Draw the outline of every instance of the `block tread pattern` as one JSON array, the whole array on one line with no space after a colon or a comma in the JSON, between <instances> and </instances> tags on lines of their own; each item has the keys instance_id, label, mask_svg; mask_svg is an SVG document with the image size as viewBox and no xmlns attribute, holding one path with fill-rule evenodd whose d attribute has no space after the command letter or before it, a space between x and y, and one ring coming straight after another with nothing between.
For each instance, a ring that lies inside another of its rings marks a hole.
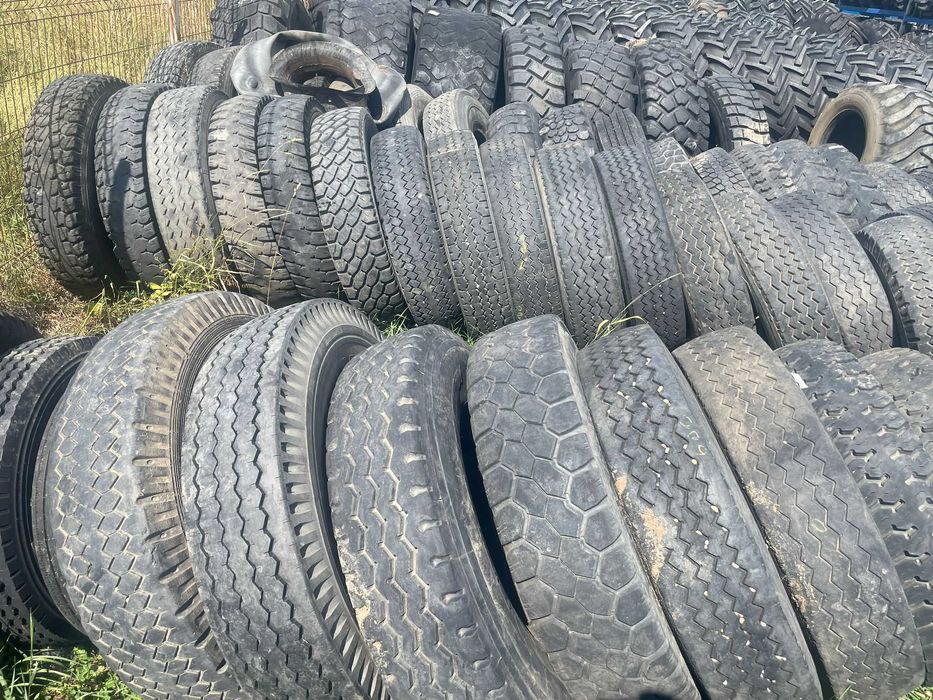
<instances>
[{"instance_id":1,"label":"block tread pattern","mask_svg":"<svg viewBox=\"0 0 933 700\"><path fill-rule=\"evenodd\" d=\"M769 145L770 141L770 134L767 116L760 98L752 85L739 75L716 74L703 79L702 84L706 91L710 113L710 121L711 145L720 147L728 151L745 144Z\"/></svg>"},{"instance_id":2,"label":"block tread pattern","mask_svg":"<svg viewBox=\"0 0 933 700\"><path fill-rule=\"evenodd\" d=\"M538 114L544 114L551 108L565 106L565 94L563 55L557 32L546 26L529 24L504 29L502 37L503 57L503 76L505 87L505 98L507 102L522 102L530 104Z\"/></svg>"},{"instance_id":3,"label":"block tread pattern","mask_svg":"<svg viewBox=\"0 0 933 700\"><path fill-rule=\"evenodd\" d=\"M378 64L387 66L397 71L403 78L407 76L411 27L412 6L410 0L343 0L331 6L324 16L322 31L327 34L340 37L352 43Z\"/></svg>"}]
</instances>

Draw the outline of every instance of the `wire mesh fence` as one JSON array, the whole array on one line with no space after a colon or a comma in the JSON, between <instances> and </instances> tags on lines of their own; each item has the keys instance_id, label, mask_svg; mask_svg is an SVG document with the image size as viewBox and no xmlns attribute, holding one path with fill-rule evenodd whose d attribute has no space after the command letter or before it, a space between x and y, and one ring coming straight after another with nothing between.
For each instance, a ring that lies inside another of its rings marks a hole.
<instances>
[{"instance_id":1,"label":"wire mesh fence","mask_svg":"<svg viewBox=\"0 0 933 700\"><path fill-rule=\"evenodd\" d=\"M139 82L154 52L172 40L173 16L177 17L177 38L182 39L210 38L210 0L0 0L0 217L4 218L19 201L22 133L31 109L41 89L51 81L64 75L79 73L101 73L113 75L131 82Z\"/></svg>"}]
</instances>

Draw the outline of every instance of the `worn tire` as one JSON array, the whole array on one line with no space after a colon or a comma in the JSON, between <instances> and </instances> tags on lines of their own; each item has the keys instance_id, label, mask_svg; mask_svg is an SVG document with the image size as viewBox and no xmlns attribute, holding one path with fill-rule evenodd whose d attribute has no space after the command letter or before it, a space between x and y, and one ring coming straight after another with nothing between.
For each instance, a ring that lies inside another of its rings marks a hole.
<instances>
[{"instance_id":1,"label":"worn tire","mask_svg":"<svg viewBox=\"0 0 933 700\"><path fill-rule=\"evenodd\" d=\"M682 698L699 697L653 590L640 564L597 439L577 373L574 343L556 316L543 316L523 321L483 338L472 351L467 368L468 397L478 465L496 529L529 630L572 697L585 697L653 694Z\"/></svg>"},{"instance_id":2,"label":"worn tire","mask_svg":"<svg viewBox=\"0 0 933 700\"><path fill-rule=\"evenodd\" d=\"M327 476L338 554L352 602L359 612L360 630L371 647L381 650L373 656L390 696L399 698L537 697L561 699L567 696L510 603L483 538L481 524L488 516L473 465L464 463L463 450L471 450L464 384L468 351L462 339L436 326L426 326L390 338L353 359L337 381L328 421Z\"/></svg>"},{"instance_id":3,"label":"worn tire","mask_svg":"<svg viewBox=\"0 0 933 700\"><path fill-rule=\"evenodd\" d=\"M433 99L430 94L418 86L410 84L406 86L406 98L397 119L397 125L412 126L421 129L424 110Z\"/></svg>"},{"instance_id":4,"label":"worn tire","mask_svg":"<svg viewBox=\"0 0 933 700\"><path fill-rule=\"evenodd\" d=\"M933 203L933 195L916 176L917 171L911 174L897 166L888 163L874 162L865 166L866 171L873 177L889 208L894 212L914 206Z\"/></svg>"},{"instance_id":5,"label":"worn tire","mask_svg":"<svg viewBox=\"0 0 933 700\"><path fill-rule=\"evenodd\" d=\"M502 37L503 63L502 68L506 103L521 102L530 104L538 114L544 114L551 108L564 106L565 100L563 54L557 32L552 28L541 25L528 24L504 29Z\"/></svg>"},{"instance_id":6,"label":"worn tire","mask_svg":"<svg viewBox=\"0 0 933 700\"><path fill-rule=\"evenodd\" d=\"M629 109L619 108L610 114L594 113L591 118L593 129L598 146L602 150L631 146L647 148L647 137L637 117Z\"/></svg>"},{"instance_id":7,"label":"worn tire","mask_svg":"<svg viewBox=\"0 0 933 700\"><path fill-rule=\"evenodd\" d=\"M242 47L234 47L216 49L205 54L194 64L188 82L188 86L205 85L222 92L229 97L236 96L236 91L231 79L230 70L233 62Z\"/></svg>"},{"instance_id":8,"label":"worn tire","mask_svg":"<svg viewBox=\"0 0 933 700\"><path fill-rule=\"evenodd\" d=\"M728 151L745 144L755 144L766 145L770 144L770 134L767 116L759 95L747 80L738 75L716 74L703 79L702 84L706 91L709 108L710 126L709 146L720 147Z\"/></svg>"},{"instance_id":9,"label":"worn tire","mask_svg":"<svg viewBox=\"0 0 933 700\"><path fill-rule=\"evenodd\" d=\"M211 52L221 48L218 44L209 41L197 40L187 40L172 44L158 51L149 64L143 79L144 83L163 85L173 88L185 87L189 85L192 72L199 59Z\"/></svg>"},{"instance_id":10,"label":"worn tire","mask_svg":"<svg viewBox=\"0 0 933 700\"><path fill-rule=\"evenodd\" d=\"M510 103L495 111L489 117L487 136L489 140L514 136L521 136L533 150L537 150L542 144L540 133L540 120L538 115L531 106L525 103Z\"/></svg>"},{"instance_id":11,"label":"worn tire","mask_svg":"<svg viewBox=\"0 0 933 700\"><path fill-rule=\"evenodd\" d=\"M762 146L755 144L745 144L732 151L730 155L743 171L755 190L769 201L788 193L798 191L795 181L791 174L785 168L780 159L774 152Z\"/></svg>"},{"instance_id":12,"label":"worn tire","mask_svg":"<svg viewBox=\"0 0 933 700\"><path fill-rule=\"evenodd\" d=\"M240 693L208 627L193 576L176 493L176 477L181 448L181 429L196 373L212 347L237 326L265 312L267 307L246 297L222 292L210 292L176 299L134 315L98 343L77 372L62 404L62 418L49 444L50 462L46 483L45 513L58 572L85 633L117 675L135 692L148 698L195 697L236 697Z\"/></svg>"},{"instance_id":13,"label":"worn tire","mask_svg":"<svg viewBox=\"0 0 933 700\"><path fill-rule=\"evenodd\" d=\"M305 4L302 0L235 0L231 14L231 45L245 45L271 36L279 32L291 29L304 30L312 30L312 21Z\"/></svg>"},{"instance_id":14,"label":"worn tire","mask_svg":"<svg viewBox=\"0 0 933 700\"><path fill-rule=\"evenodd\" d=\"M564 56L566 99L568 104L583 103L590 115L600 114L611 115L619 108L635 111L638 94L635 66L630 53L625 47L606 41L575 41L566 47Z\"/></svg>"},{"instance_id":15,"label":"worn tire","mask_svg":"<svg viewBox=\"0 0 933 700\"><path fill-rule=\"evenodd\" d=\"M42 336L39 332L33 325L22 319L6 311L0 310L0 356L28 341L37 339Z\"/></svg>"},{"instance_id":16,"label":"worn tire","mask_svg":"<svg viewBox=\"0 0 933 700\"><path fill-rule=\"evenodd\" d=\"M573 104L551 110L539 120L539 133L542 146L557 146L574 143L583 144L591 154L595 154L599 149L599 145L595 137L595 129L587 113L581 105Z\"/></svg>"},{"instance_id":17,"label":"worn tire","mask_svg":"<svg viewBox=\"0 0 933 700\"><path fill-rule=\"evenodd\" d=\"M902 587L893 577L894 566L855 481L791 373L751 329L735 328L702 336L675 351L676 358L720 438L760 524L834 694L865 698L897 697L917 686L924 674L921 647Z\"/></svg>"},{"instance_id":18,"label":"worn tire","mask_svg":"<svg viewBox=\"0 0 933 700\"><path fill-rule=\"evenodd\" d=\"M715 147L696 156L691 159L691 164L711 194L714 198L725 192L740 192L746 189L754 189L738 163L723 148Z\"/></svg>"},{"instance_id":19,"label":"worn tire","mask_svg":"<svg viewBox=\"0 0 933 700\"><path fill-rule=\"evenodd\" d=\"M670 353L647 324L618 331L591 344L579 354L579 372L617 497L630 524L638 551L689 663L707 697L728 700L737 697L815 698L821 695L816 669L780 576L730 464L691 389Z\"/></svg>"},{"instance_id":20,"label":"worn tire","mask_svg":"<svg viewBox=\"0 0 933 700\"><path fill-rule=\"evenodd\" d=\"M461 131L472 132L479 142L485 139L488 128L489 116L486 110L469 90L458 88L445 93L431 100L424 108L421 121L421 127L426 142L430 142L434 139L450 132Z\"/></svg>"},{"instance_id":21,"label":"worn tire","mask_svg":"<svg viewBox=\"0 0 933 700\"><path fill-rule=\"evenodd\" d=\"M124 276L104 227L95 189L94 150L99 116L108 99L127 84L118 79L106 76L77 75L61 78L47 85L39 96L26 125L23 138L24 201L27 219L40 257L55 279L71 292L84 297L96 296L113 284L119 284Z\"/></svg>"}]
</instances>

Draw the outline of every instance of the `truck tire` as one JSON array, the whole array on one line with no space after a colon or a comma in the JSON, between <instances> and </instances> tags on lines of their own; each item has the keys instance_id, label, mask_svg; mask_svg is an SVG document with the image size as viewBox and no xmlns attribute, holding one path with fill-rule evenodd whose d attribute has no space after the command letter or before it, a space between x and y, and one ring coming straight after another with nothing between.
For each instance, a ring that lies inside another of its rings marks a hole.
<instances>
[{"instance_id":1,"label":"truck tire","mask_svg":"<svg viewBox=\"0 0 933 700\"><path fill-rule=\"evenodd\" d=\"M703 79L702 83L705 88L709 107L710 123L710 146L722 148L728 151L745 144L755 144L766 145L770 144L770 134L767 116L760 98L752 85L745 79L738 75L716 74Z\"/></svg>"},{"instance_id":2,"label":"truck tire","mask_svg":"<svg viewBox=\"0 0 933 700\"><path fill-rule=\"evenodd\" d=\"M187 40L172 44L158 51L150 63L143 79L144 83L163 85L173 88L187 87L190 83L190 78L195 65L203 56L222 47L212 42L200 40Z\"/></svg>"},{"instance_id":3,"label":"truck tire","mask_svg":"<svg viewBox=\"0 0 933 700\"><path fill-rule=\"evenodd\" d=\"M548 26L529 24L504 29L502 37L503 55L503 76L506 102L525 102L531 105L538 114L544 114L552 108L565 106L563 54L557 32Z\"/></svg>"}]
</instances>

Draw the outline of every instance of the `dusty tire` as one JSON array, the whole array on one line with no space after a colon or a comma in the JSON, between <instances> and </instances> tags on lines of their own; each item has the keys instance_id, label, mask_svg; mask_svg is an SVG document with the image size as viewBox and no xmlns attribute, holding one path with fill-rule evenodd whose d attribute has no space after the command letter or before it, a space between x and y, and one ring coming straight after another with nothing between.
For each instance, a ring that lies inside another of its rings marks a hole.
<instances>
[{"instance_id":1,"label":"dusty tire","mask_svg":"<svg viewBox=\"0 0 933 700\"><path fill-rule=\"evenodd\" d=\"M404 311L405 307L388 252L381 222L375 205L369 155L370 139L377 129L367 111L359 106L327 112L313 121L309 138L311 173L321 221L339 280L350 303L368 315L390 320Z\"/></svg>"},{"instance_id":2,"label":"dusty tire","mask_svg":"<svg viewBox=\"0 0 933 700\"><path fill-rule=\"evenodd\" d=\"M428 171L423 138L414 126L398 126L375 134L371 143L371 166L375 198L400 289L413 320L419 325L454 323L462 317L446 254Z\"/></svg>"},{"instance_id":3,"label":"dusty tire","mask_svg":"<svg viewBox=\"0 0 933 700\"><path fill-rule=\"evenodd\" d=\"M591 116L591 121L598 146L602 150L631 146L647 148L647 137L637 117L629 109L619 108L610 114L596 113Z\"/></svg>"},{"instance_id":4,"label":"dusty tire","mask_svg":"<svg viewBox=\"0 0 933 700\"><path fill-rule=\"evenodd\" d=\"M0 310L0 356L14 348L28 341L37 339L41 337L40 333L33 325L22 319L10 313Z\"/></svg>"},{"instance_id":5,"label":"dusty tire","mask_svg":"<svg viewBox=\"0 0 933 700\"><path fill-rule=\"evenodd\" d=\"M207 618L219 646L240 686L265 697L317 698L335 694L343 698L381 698L382 682L356 625L330 535L324 456L328 406L338 375L352 357L379 341L381 334L365 316L345 304L331 300L315 300L283 309L241 325L214 347L198 374L187 415L180 473L181 498L192 566Z\"/></svg>"},{"instance_id":6,"label":"dusty tire","mask_svg":"<svg viewBox=\"0 0 933 700\"><path fill-rule=\"evenodd\" d=\"M83 633L72 625L49 590L54 584L45 582L55 574L42 564L47 561L35 551L45 544L35 542L45 529L31 527L37 514L33 510L34 479L41 473L37 468L40 445L51 418L77 368L97 340L92 338L56 338L30 341L17 347L0 358L0 482L3 486L0 498L0 549L4 553L0 569L0 586L4 594L3 614L0 618L0 627L5 635L30 648L71 646L84 640ZM41 510L43 503L34 503Z\"/></svg>"},{"instance_id":7,"label":"dusty tire","mask_svg":"<svg viewBox=\"0 0 933 700\"><path fill-rule=\"evenodd\" d=\"M503 78L506 102L529 103L538 114L544 114L552 108L564 106L565 100L563 54L556 31L546 26L529 24L505 29L502 36L503 58Z\"/></svg>"},{"instance_id":8,"label":"dusty tire","mask_svg":"<svg viewBox=\"0 0 933 700\"><path fill-rule=\"evenodd\" d=\"M791 373L751 329L736 328L705 335L676 350L675 356L721 440L784 577L789 592L835 695L845 692L854 697L897 697L922 682L923 662L919 639L902 588L893 576L894 566L854 479Z\"/></svg>"},{"instance_id":9,"label":"dusty tire","mask_svg":"<svg viewBox=\"0 0 933 700\"><path fill-rule=\"evenodd\" d=\"M173 88L185 87L189 85L192 72L198 60L207 54L222 47L212 42L197 40L189 40L175 43L163 48L154 56L147 69L143 81L145 83L163 85Z\"/></svg>"},{"instance_id":10,"label":"dusty tire","mask_svg":"<svg viewBox=\"0 0 933 700\"><path fill-rule=\"evenodd\" d=\"M298 294L306 298L336 297L341 289L324 233L314 192L312 175L308 155L308 138L313 120L323 114L324 108L312 97L291 95L274 99L262 108L257 126L256 144L259 178L269 222L285 268Z\"/></svg>"},{"instance_id":11,"label":"dusty tire","mask_svg":"<svg viewBox=\"0 0 933 700\"><path fill-rule=\"evenodd\" d=\"M754 144L747 144L734 149L730 155L743 171L755 190L769 201L788 193L795 192L797 188L793 177L785 168L781 161L775 153L762 146Z\"/></svg>"},{"instance_id":12,"label":"dusty tire","mask_svg":"<svg viewBox=\"0 0 933 700\"><path fill-rule=\"evenodd\" d=\"M397 120L397 125L413 126L421 130L423 113L428 104L432 101L431 95L417 85L410 84L406 86L406 98Z\"/></svg>"},{"instance_id":13,"label":"dusty tire","mask_svg":"<svg viewBox=\"0 0 933 700\"><path fill-rule=\"evenodd\" d=\"M803 379L802 388L853 474L895 565L916 625L924 651L927 682L933 671L933 554L929 549L928 495L933 487L933 471L929 455L918 433L879 382L854 356L833 343L808 341L783 348L777 353L791 371Z\"/></svg>"},{"instance_id":14,"label":"dusty tire","mask_svg":"<svg viewBox=\"0 0 933 700\"><path fill-rule=\"evenodd\" d=\"M99 115L108 99L127 84L118 79L106 76L77 75L57 79L42 90L26 125L23 140L24 199L27 219L40 257L55 279L71 292L84 297L95 297L112 284L119 284L124 277L104 228L95 189L94 150Z\"/></svg>"},{"instance_id":15,"label":"dusty tire","mask_svg":"<svg viewBox=\"0 0 933 700\"><path fill-rule=\"evenodd\" d=\"M591 120L581 105L573 104L551 110L539 120L539 133L542 146L556 146L574 143L583 144L591 154L595 154L599 149L599 145L595 137L595 131Z\"/></svg>"},{"instance_id":16,"label":"dusty tire","mask_svg":"<svg viewBox=\"0 0 933 700\"><path fill-rule=\"evenodd\" d=\"M484 140L488 129L489 116L486 110L470 91L465 89L454 89L431 100L424 108L421 120L421 128L426 142L430 143L434 139L451 132L466 131L473 133L478 142Z\"/></svg>"},{"instance_id":17,"label":"dusty tire","mask_svg":"<svg viewBox=\"0 0 933 700\"><path fill-rule=\"evenodd\" d=\"M579 371L596 430L618 497L631 527L637 548L681 646L702 688L710 698L757 697L759 693L780 698L813 698L821 696L816 669L778 571L729 462L690 387L673 358L648 325L618 331L589 345L579 356ZM698 588L710 594L698 595Z\"/></svg>"},{"instance_id":18,"label":"dusty tire","mask_svg":"<svg viewBox=\"0 0 933 700\"><path fill-rule=\"evenodd\" d=\"M706 91L709 108L710 122L710 146L730 151L739 146L747 144L769 145L770 141L770 134L767 116L760 98L752 85L745 79L737 75L717 74L706 78L701 82Z\"/></svg>"},{"instance_id":19,"label":"dusty tire","mask_svg":"<svg viewBox=\"0 0 933 700\"><path fill-rule=\"evenodd\" d=\"M468 350L463 340L440 327L426 326L390 338L353 359L336 383L328 421L327 476L337 548L353 605L368 612L361 621L361 632L369 644L383 650L374 656L391 697L439 698L495 695L562 699L568 697L516 614L496 573L493 557L484 544L480 524L488 516L477 494L482 492L472 460L464 464L463 452L471 449L464 385ZM385 496L396 493L397 506Z\"/></svg>"},{"instance_id":20,"label":"dusty tire","mask_svg":"<svg viewBox=\"0 0 933 700\"><path fill-rule=\"evenodd\" d=\"M468 397L478 465L498 536L530 631L572 697L656 694L681 698L699 697L667 622L640 564L594 431L577 372L574 343L556 316L544 316L523 321L483 338L472 351L467 368Z\"/></svg>"},{"instance_id":21,"label":"dusty tire","mask_svg":"<svg viewBox=\"0 0 933 700\"><path fill-rule=\"evenodd\" d=\"M411 38L412 5L410 0L343 0L331 4L324 16L322 31L327 34L340 37L352 43L378 64L387 66L398 72L403 78L407 76Z\"/></svg>"},{"instance_id":22,"label":"dusty tire","mask_svg":"<svg viewBox=\"0 0 933 700\"><path fill-rule=\"evenodd\" d=\"M597 177L608 207L621 267L621 278L626 304L626 314L649 323L669 348L676 347L687 340L687 326L683 287L674 244L655 179L653 165L645 147L638 145L632 147L616 148L597 154L594 159Z\"/></svg>"},{"instance_id":23,"label":"dusty tire","mask_svg":"<svg viewBox=\"0 0 933 700\"><path fill-rule=\"evenodd\" d=\"M240 50L240 47L230 47L210 51L197 60L193 67L188 82L188 86L204 85L220 91L229 97L236 96L236 91L231 80L230 71L233 62Z\"/></svg>"},{"instance_id":24,"label":"dusty tire","mask_svg":"<svg viewBox=\"0 0 933 700\"><path fill-rule=\"evenodd\" d=\"M209 630L193 578L176 492L176 477L181 449L181 428L196 373L212 347L237 326L267 311L267 307L246 297L222 292L210 292L170 301L135 315L99 342L79 369L62 403L61 419L49 445L50 463L46 483L45 514L58 572L85 633L118 676L141 696L166 699L183 695L199 697L236 697L239 691Z\"/></svg>"},{"instance_id":25,"label":"dusty tire","mask_svg":"<svg viewBox=\"0 0 933 700\"><path fill-rule=\"evenodd\" d=\"M522 103L510 103L492 113L489 118L487 136L489 140L502 137L519 136L523 138L533 150L537 150L542 144L540 133L540 120L538 115L530 105Z\"/></svg>"},{"instance_id":26,"label":"dusty tire","mask_svg":"<svg viewBox=\"0 0 933 700\"><path fill-rule=\"evenodd\" d=\"M556 268L560 298L568 326L575 341L581 346L591 341L600 330L624 314L625 302L615 241L607 206L597 179L596 170L587 148L580 144L546 147L538 151L534 166L535 178Z\"/></svg>"},{"instance_id":27,"label":"dusty tire","mask_svg":"<svg viewBox=\"0 0 933 700\"><path fill-rule=\"evenodd\" d=\"M312 29L312 21L304 2L300 0L234 0L230 17L230 45L246 45L255 41L269 37L279 32L291 29L308 30Z\"/></svg>"},{"instance_id":28,"label":"dusty tire","mask_svg":"<svg viewBox=\"0 0 933 700\"><path fill-rule=\"evenodd\" d=\"M612 115L619 107L634 111L638 95L635 66L629 51L622 46L606 41L576 41L565 47L565 83L567 104L583 103L590 115L601 114Z\"/></svg>"},{"instance_id":29,"label":"dusty tire","mask_svg":"<svg viewBox=\"0 0 933 700\"><path fill-rule=\"evenodd\" d=\"M146 136L148 119L154 101L166 90L165 86L143 84L124 88L116 93L108 100L101 113L96 134L95 163L97 194L103 222L120 264L127 279L150 284L161 282L168 263L168 257L156 221L147 174Z\"/></svg>"},{"instance_id":30,"label":"dusty tire","mask_svg":"<svg viewBox=\"0 0 933 700\"><path fill-rule=\"evenodd\" d=\"M696 156L691 159L691 164L711 194L714 198L724 192L740 192L745 189L754 189L737 162L723 148L715 147Z\"/></svg>"},{"instance_id":31,"label":"dusty tire","mask_svg":"<svg viewBox=\"0 0 933 700\"><path fill-rule=\"evenodd\" d=\"M933 196L920 180L916 178L917 171L911 174L892 164L880 162L875 162L865 165L866 170L875 180L887 204L894 213L914 206L933 203Z\"/></svg>"}]
</instances>

